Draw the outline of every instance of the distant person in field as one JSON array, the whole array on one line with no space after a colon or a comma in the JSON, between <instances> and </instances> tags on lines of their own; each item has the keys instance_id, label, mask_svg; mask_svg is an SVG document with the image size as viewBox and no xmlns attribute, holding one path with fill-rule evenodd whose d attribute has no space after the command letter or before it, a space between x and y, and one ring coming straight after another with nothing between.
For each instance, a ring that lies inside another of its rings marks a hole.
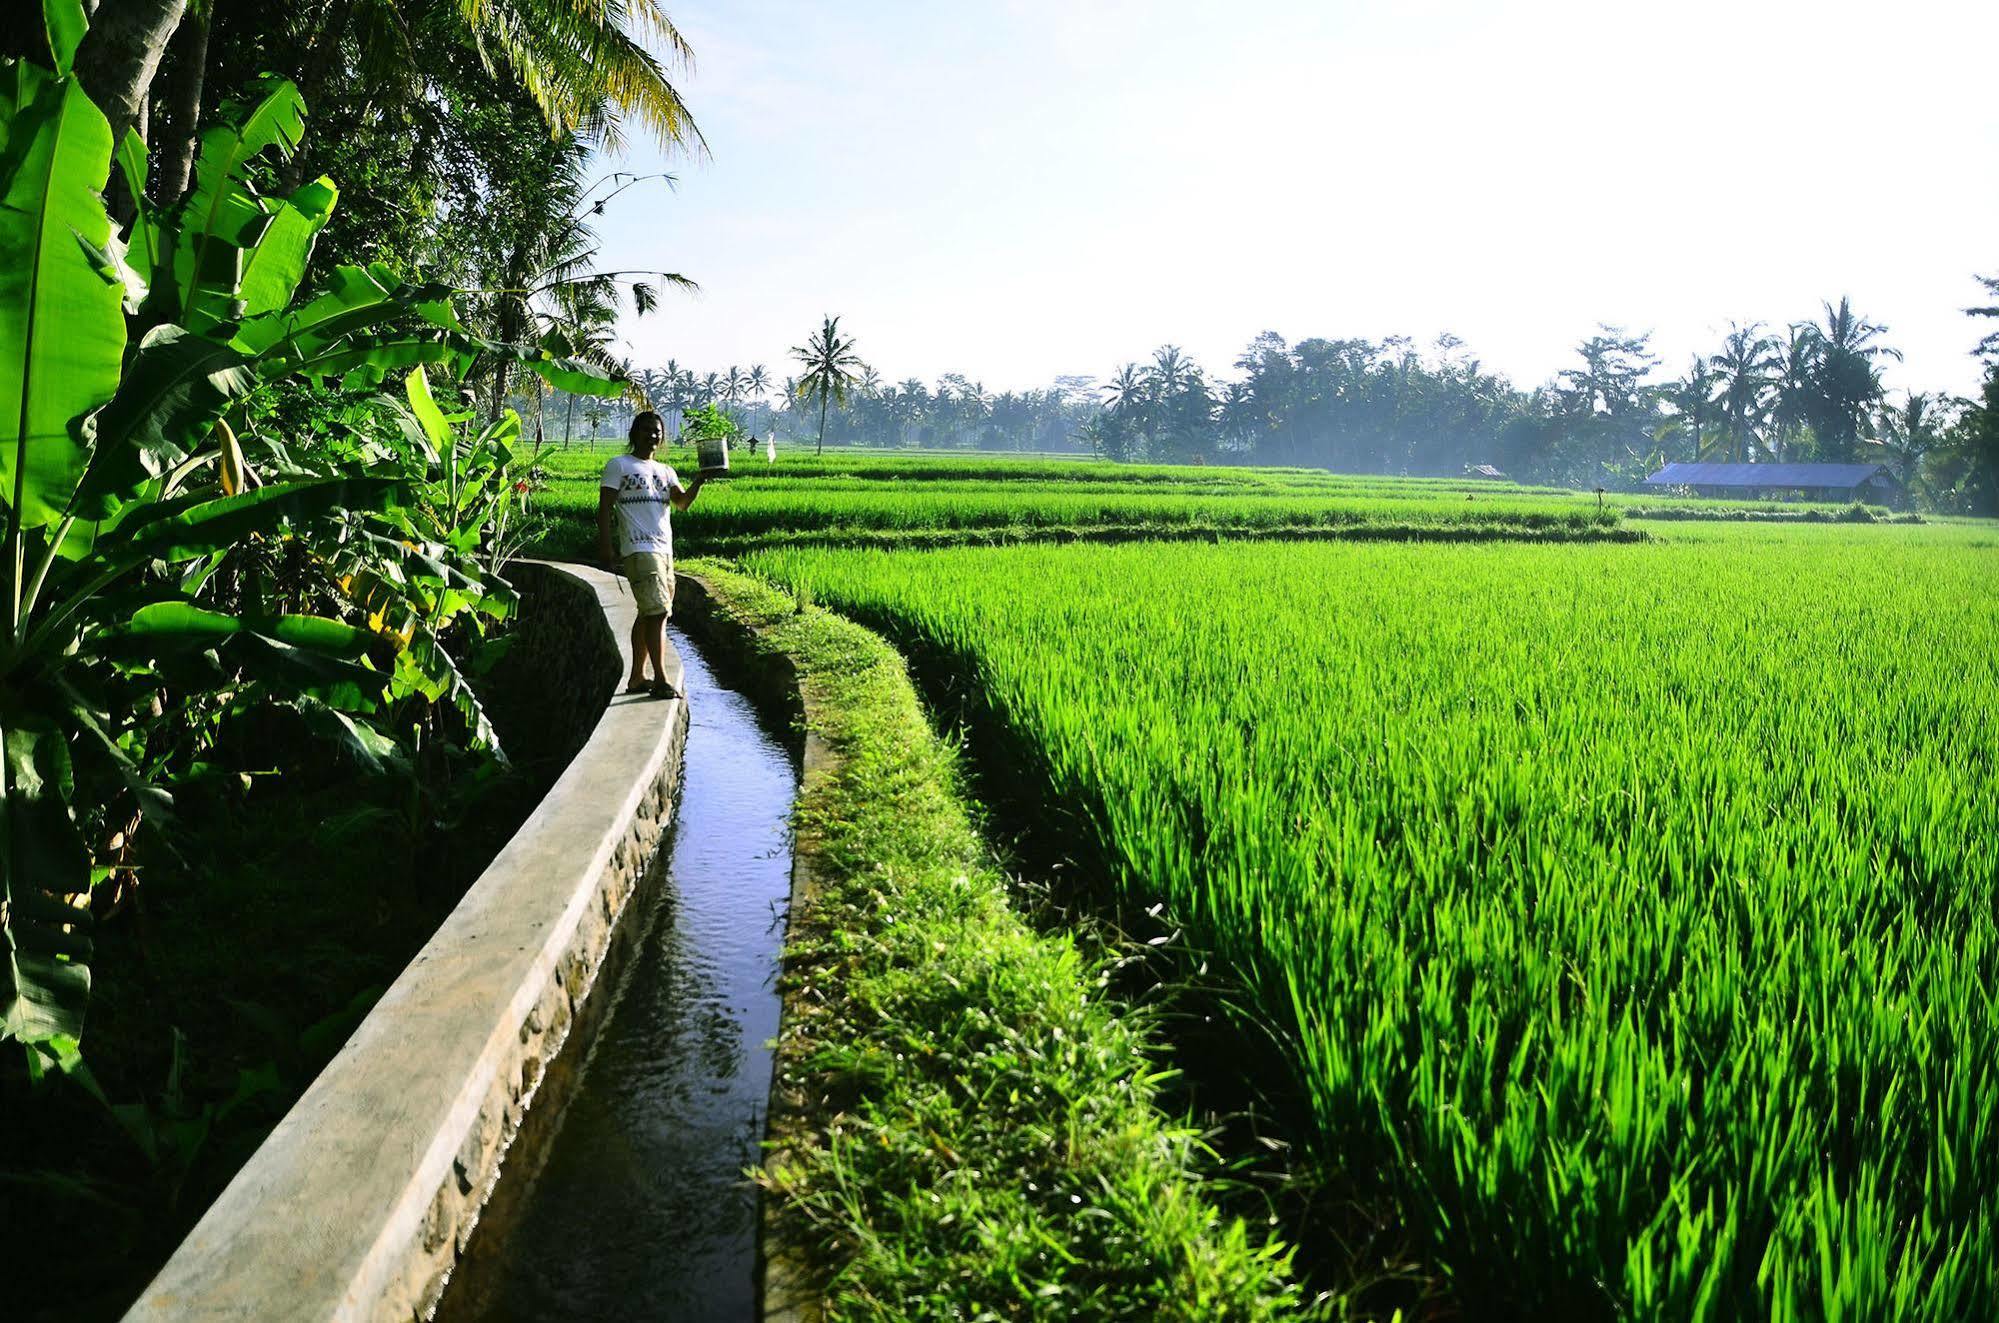
<instances>
[{"instance_id":1,"label":"distant person in field","mask_svg":"<svg viewBox=\"0 0 1999 1323\"><path fill-rule=\"evenodd\" d=\"M674 576L669 508L685 511L694 501L705 479L697 473L690 486L682 486L675 470L651 458L666 434L662 417L649 409L636 415L629 430L630 453L611 457L602 472L598 513L598 549L600 561L629 580L639 612L631 633L632 668L626 693L650 692L659 697L675 696L663 670L664 627L673 606ZM615 559L612 536L616 528ZM649 664L652 678L645 678Z\"/></svg>"}]
</instances>

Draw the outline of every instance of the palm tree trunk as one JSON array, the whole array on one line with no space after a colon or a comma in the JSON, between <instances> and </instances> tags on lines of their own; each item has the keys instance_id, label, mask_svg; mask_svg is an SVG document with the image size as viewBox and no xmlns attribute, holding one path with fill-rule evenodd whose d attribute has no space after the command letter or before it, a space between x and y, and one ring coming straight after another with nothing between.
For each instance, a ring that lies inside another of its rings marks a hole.
<instances>
[{"instance_id":1,"label":"palm tree trunk","mask_svg":"<svg viewBox=\"0 0 1999 1323\"><path fill-rule=\"evenodd\" d=\"M816 455L823 455L823 447L824 433L829 392L822 391L820 404Z\"/></svg>"},{"instance_id":2,"label":"palm tree trunk","mask_svg":"<svg viewBox=\"0 0 1999 1323\"><path fill-rule=\"evenodd\" d=\"M183 196L190 185L198 138L200 109L204 86L210 34L210 15L206 9L190 15L175 39L175 64L168 92L167 104L172 132L161 160L157 197L162 205L171 206Z\"/></svg>"},{"instance_id":3,"label":"palm tree trunk","mask_svg":"<svg viewBox=\"0 0 1999 1323\"><path fill-rule=\"evenodd\" d=\"M506 360L501 359L495 363L494 378L490 411L492 419L496 420L501 416L505 403L505 395L508 376L508 366Z\"/></svg>"},{"instance_id":4,"label":"palm tree trunk","mask_svg":"<svg viewBox=\"0 0 1999 1323\"><path fill-rule=\"evenodd\" d=\"M339 60L339 43L345 34L353 0L325 0L314 24L309 30L311 34L301 65L300 90L308 115L315 110L321 93L336 70ZM279 186L287 192L297 189L307 179L307 151L300 149L278 167Z\"/></svg>"},{"instance_id":5,"label":"palm tree trunk","mask_svg":"<svg viewBox=\"0 0 1999 1323\"><path fill-rule=\"evenodd\" d=\"M87 93L109 120L113 144L122 140L126 131L139 124L141 108L169 42L184 18L187 0L102 0L76 62L76 70Z\"/></svg>"}]
</instances>

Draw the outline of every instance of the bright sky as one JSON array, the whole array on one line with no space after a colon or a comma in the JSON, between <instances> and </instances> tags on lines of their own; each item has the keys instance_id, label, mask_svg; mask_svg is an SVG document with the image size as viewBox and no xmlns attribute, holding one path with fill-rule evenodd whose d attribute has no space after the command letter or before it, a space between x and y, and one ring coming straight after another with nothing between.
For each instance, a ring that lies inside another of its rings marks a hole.
<instances>
[{"instance_id":1,"label":"bright sky","mask_svg":"<svg viewBox=\"0 0 1999 1323\"><path fill-rule=\"evenodd\" d=\"M629 192L601 225L610 262L683 271L704 287L622 327L641 367L675 358L702 371L762 362L778 373L824 312L841 315L867 360L891 380L960 370L994 390L1044 385L1063 372L1102 376L1171 342L1220 373L1259 330L1298 338L1456 333L1483 361L1528 386L1550 377L1599 321L1652 332L1669 369L1716 345L1730 318L1784 324L1847 292L1908 357L1890 384L1970 393L1976 381L1973 273L1999 274L1999 5L1987 0L1672 0L1239 0L1232 4L1183 0L667 0L698 61L682 83L712 156L666 162L682 178L676 194ZM625 169L661 168L647 147L625 157Z\"/></svg>"}]
</instances>

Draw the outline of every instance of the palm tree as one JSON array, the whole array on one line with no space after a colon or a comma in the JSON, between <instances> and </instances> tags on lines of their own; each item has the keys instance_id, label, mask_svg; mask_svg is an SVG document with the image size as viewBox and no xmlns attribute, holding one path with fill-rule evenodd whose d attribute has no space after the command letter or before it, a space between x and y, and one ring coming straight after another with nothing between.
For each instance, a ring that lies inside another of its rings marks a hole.
<instances>
[{"instance_id":1,"label":"palm tree","mask_svg":"<svg viewBox=\"0 0 1999 1323\"><path fill-rule=\"evenodd\" d=\"M1813 424L1832 459L1853 459L1870 409L1884 394L1876 359L1886 357L1901 360L1900 351L1876 343L1887 328L1868 322L1853 312L1848 298L1842 297L1837 305L1824 303L1824 324L1810 328L1816 342L1809 400Z\"/></svg>"},{"instance_id":2,"label":"palm tree","mask_svg":"<svg viewBox=\"0 0 1999 1323\"><path fill-rule=\"evenodd\" d=\"M740 399L747 382L746 376L738 366L731 364L723 375L720 382L719 393L725 405L732 409Z\"/></svg>"},{"instance_id":3,"label":"palm tree","mask_svg":"<svg viewBox=\"0 0 1999 1323\"><path fill-rule=\"evenodd\" d=\"M1686 377L1667 385L1665 395L1677 415L1667 427L1661 429L1662 435L1673 430L1691 431L1692 453L1695 459L1703 458L1706 449L1705 428L1714 406L1714 394L1718 377L1712 361L1697 354L1692 357Z\"/></svg>"},{"instance_id":4,"label":"palm tree","mask_svg":"<svg viewBox=\"0 0 1999 1323\"><path fill-rule=\"evenodd\" d=\"M840 336L837 317L827 315L820 330L813 335L804 346L793 346L789 352L802 369L796 388L797 398L818 400L819 412L816 454L822 454L827 406L830 401L845 402L848 393L858 382L864 365L855 351L856 339Z\"/></svg>"},{"instance_id":5,"label":"palm tree","mask_svg":"<svg viewBox=\"0 0 1999 1323\"><path fill-rule=\"evenodd\" d=\"M1154 382L1149 370L1128 362L1119 367L1103 387L1104 407L1088 440L1092 449L1108 458L1121 461L1133 458L1137 452L1139 438L1151 431L1151 415L1156 399Z\"/></svg>"},{"instance_id":6,"label":"palm tree","mask_svg":"<svg viewBox=\"0 0 1999 1323\"><path fill-rule=\"evenodd\" d=\"M1950 403L1924 392L1908 392L1901 405L1884 409L1878 422L1877 435L1866 442L1913 495L1921 487L1925 459L1942 445L1951 426Z\"/></svg>"},{"instance_id":7,"label":"palm tree","mask_svg":"<svg viewBox=\"0 0 1999 1323\"><path fill-rule=\"evenodd\" d=\"M1999 331L1993 331L1983 337L1973 352L1980 357L1999 355ZM1991 277L1978 276L1974 278L1984 289L1988 297L1999 299L1999 276ZM1978 306L1965 309L1966 314L1977 317L1999 318L1999 304Z\"/></svg>"},{"instance_id":8,"label":"palm tree","mask_svg":"<svg viewBox=\"0 0 1999 1323\"><path fill-rule=\"evenodd\" d=\"M1815 328L1807 324L1792 324L1775 354L1775 395L1770 414L1773 434L1773 457L1781 462L1788 446L1812 423L1812 395L1820 342Z\"/></svg>"},{"instance_id":9,"label":"palm tree","mask_svg":"<svg viewBox=\"0 0 1999 1323\"><path fill-rule=\"evenodd\" d=\"M1197 369L1178 346L1166 345L1154 352L1154 365L1149 369L1162 397L1169 400L1175 398L1186 388Z\"/></svg>"},{"instance_id":10,"label":"palm tree","mask_svg":"<svg viewBox=\"0 0 1999 1323\"><path fill-rule=\"evenodd\" d=\"M260 6L219 7L180 0L98 0L75 65L89 93L109 117L114 143L146 122L143 106L170 102L170 140L163 144L160 201L172 201L184 184L198 117L180 107L199 105L211 46L221 50L255 37L261 47L260 65L295 79L309 108L343 100L369 105L378 116L387 100L405 109L435 98L437 72L450 66L449 45L465 49L526 94L556 137L580 137L614 149L623 144L625 124L634 123L664 144L706 147L668 69L692 65L692 51L657 0L297 0L283 22L273 23ZM308 177L330 145L314 143L279 171L287 191ZM153 84L171 44L175 64L173 96ZM173 41L190 14L201 29L198 41Z\"/></svg>"},{"instance_id":11,"label":"palm tree","mask_svg":"<svg viewBox=\"0 0 1999 1323\"><path fill-rule=\"evenodd\" d=\"M765 365L757 364L751 367L747 375L747 386L751 399L760 401L770 388L771 378L768 370Z\"/></svg>"},{"instance_id":12,"label":"palm tree","mask_svg":"<svg viewBox=\"0 0 1999 1323\"><path fill-rule=\"evenodd\" d=\"M1135 363L1127 363L1120 366L1102 389L1107 410L1116 413L1140 407L1144 403L1149 390L1149 384L1142 372Z\"/></svg>"},{"instance_id":13,"label":"palm tree","mask_svg":"<svg viewBox=\"0 0 1999 1323\"><path fill-rule=\"evenodd\" d=\"M463 298L462 306L469 321L492 339L512 344L556 342L565 353L578 354L586 322L606 308L614 321L621 295L629 295L634 310L642 316L656 306L660 284L693 292L698 286L686 277L674 272L598 271L598 239L588 223L609 201L648 177L619 173L586 185L582 174L590 153L580 141L570 138L548 142L542 191L547 197L579 199L571 213L551 216L534 208L508 209L493 249L475 243L478 288ZM511 363L501 356L491 363L490 410L496 417L503 407ZM597 194L606 182L613 185L607 194Z\"/></svg>"},{"instance_id":14,"label":"palm tree","mask_svg":"<svg viewBox=\"0 0 1999 1323\"><path fill-rule=\"evenodd\" d=\"M1710 360L1719 381L1715 401L1720 407L1728 429L1731 452L1740 463L1751 459L1755 431L1768 414L1782 361L1778 340L1762 333L1761 323L1752 323L1745 327L1732 323L1721 351Z\"/></svg>"}]
</instances>

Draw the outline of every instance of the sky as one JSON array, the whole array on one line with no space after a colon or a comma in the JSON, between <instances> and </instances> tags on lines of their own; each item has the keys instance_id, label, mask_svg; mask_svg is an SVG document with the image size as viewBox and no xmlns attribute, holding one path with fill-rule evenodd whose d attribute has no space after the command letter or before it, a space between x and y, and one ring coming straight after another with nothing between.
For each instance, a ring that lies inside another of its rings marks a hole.
<instances>
[{"instance_id":1,"label":"sky","mask_svg":"<svg viewBox=\"0 0 1999 1323\"><path fill-rule=\"evenodd\" d=\"M1716 346L1731 320L1785 325L1846 294L1906 357L1886 371L1891 388L1973 392L1976 274L1999 274L1999 4L1984 0L1676 0L1671 4L1616 0L1237 0L1230 4L1153 0L666 0L696 62L675 76L708 145L699 157L635 142L605 169L672 170L678 183L628 190L599 221L608 265L672 269L702 286L619 328L637 366L783 366L825 313L839 315L865 359L891 380L961 372L995 391L1048 385L1059 373L1103 377L1171 342L1222 376L1253 336L1462 338L1470 354L1526 387L1553 377L1600 322L1649 332L1668 372Z\"/></svg>"}]
</instances>

